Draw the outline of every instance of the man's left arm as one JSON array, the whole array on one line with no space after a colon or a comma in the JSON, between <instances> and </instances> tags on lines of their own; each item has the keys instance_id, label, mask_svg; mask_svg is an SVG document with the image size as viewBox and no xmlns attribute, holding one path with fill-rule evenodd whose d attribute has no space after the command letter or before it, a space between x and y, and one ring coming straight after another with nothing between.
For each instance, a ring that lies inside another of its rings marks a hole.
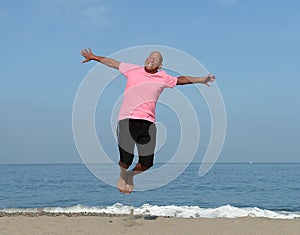
<instances>
[{"instance_id":1,"label":"man's left arm","mask_svg":"<svg viewBox=\"0 0 300 235\"><path fill-rule=\"evenodd\" d=\"M203 77L199 77L185 76L181 76L177 77L177 84L175 85L182 85L198 83L204 84L210 87L209 82L214 82L216 78L214 75L210 74L207 75Z\"/></svg>"}]
</instances>

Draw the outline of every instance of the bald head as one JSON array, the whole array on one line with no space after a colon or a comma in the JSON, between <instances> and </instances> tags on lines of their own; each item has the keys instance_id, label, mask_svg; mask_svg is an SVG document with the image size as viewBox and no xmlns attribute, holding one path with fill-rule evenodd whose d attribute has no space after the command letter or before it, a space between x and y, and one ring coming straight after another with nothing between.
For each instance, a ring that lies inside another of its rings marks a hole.
<instances>
[{"instance_id":1,"label":"bald head","mask_svg":"<svg viewBox=\"0 0 300 235\"><path fill-rule=\"evenodd\" d=\"M146 71L146 72L151 73L156 73L162 66L163 57L162 57L161 53L157 51L154 51L149 54L150 55L146 58L145 62L144 67Z\"/></svg>"},{"instance_id":2,"label":"bald head","mask_svg":"<svg viewBox=\"0 0 300 235\"><path fill-rule=\"evenodd\" d=\"M161 64L163 60L163 58L161 54L159 51L154 51L150 53L149 57L159 58L160 62Z\"/></svg>"}]
</instances>

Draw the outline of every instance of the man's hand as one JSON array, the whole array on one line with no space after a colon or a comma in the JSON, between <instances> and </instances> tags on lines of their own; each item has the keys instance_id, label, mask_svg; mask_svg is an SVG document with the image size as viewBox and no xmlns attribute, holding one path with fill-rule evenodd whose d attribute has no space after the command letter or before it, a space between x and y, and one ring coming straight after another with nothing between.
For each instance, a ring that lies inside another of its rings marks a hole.
<instances>
[{"instance_id":1,"label":"man's hand","mask_svg":"<svg viewBox=\"0 0 300 235\"><path fill-rule=\"evenodd\" d=\"M94 59L95 57L95 56L92 52L90 48L88 49L84 49L81 51L81 55L86 58L85 59L85 60L82 61L82 63L85 63L90 61Z\"/></svg>"},{"instance_id":2,"label":"man's hand","mask_svg":"<svg viewBox=\"0 0 300 235\"><path fill-rule=\"evenodd\" d=\"M81 62L84 63L88 62L92 60L99 62L107 66L117 69L119 69L120 62L113 59L101 56L98 56L92 53L91 49L90 48L88 49L84 49L81 51L81 55L86 59Z\"/></svg>"},{"instance_id":3,"label":"man's hand","mask_svg":"<svg viewBox=\"0 0 300 235\"><path fill-rule=\"evenodd\" d=\"M210 73L204 77L204 79L203 84L207 85L209 88L210 86L209 82L214 82L216 78L215 76Z\"/></svg>"},{"instance_id":4,"label":"man's hand","mask_svg":"<svg viewBox=\"0 0 300 235\"><path fill-rule=\"evenodd\" d=\"M177 79L177 85L181 85L190 84L200 83L205 85L209 87L210 87L209 82L215 82L213 81L217 78L215 76L210 73L209 74L203 77L198 77L184 76L179 76Z\"/></svg>"}]
</instances>

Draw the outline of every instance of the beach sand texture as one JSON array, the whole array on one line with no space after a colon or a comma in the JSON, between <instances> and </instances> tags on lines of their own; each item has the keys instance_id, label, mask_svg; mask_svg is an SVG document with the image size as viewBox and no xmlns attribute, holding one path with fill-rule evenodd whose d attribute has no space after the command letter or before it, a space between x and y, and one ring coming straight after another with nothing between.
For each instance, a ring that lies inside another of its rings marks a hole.
<instances>
[{"instance_id":1,"label":"beach sand texture","mask_svg":"<svg viewBox=\"0 0 300 235\"><path fill-rule=\"evenodd\" d=\"M99 215L89 215L77 214L63 215L59 214L45 215L39 215L31 214L27 215L13 214L2 214L0 218L0 235L16 235L20 234L24 235L47 234L69 235L80 234L103 234L108 235L129 234L146 235L151 234L160 235L179 235L183 234L188 235L200 234L209 235L228 235L232 234L247 235L261 235L266 234L271 235L275 234L290 235L300 235L300 219L273 219L248 217L236 218L216 218L212 219L204 218L173 218L150 216L123 215L119 216Z\"/></svg>"}]
</instances>

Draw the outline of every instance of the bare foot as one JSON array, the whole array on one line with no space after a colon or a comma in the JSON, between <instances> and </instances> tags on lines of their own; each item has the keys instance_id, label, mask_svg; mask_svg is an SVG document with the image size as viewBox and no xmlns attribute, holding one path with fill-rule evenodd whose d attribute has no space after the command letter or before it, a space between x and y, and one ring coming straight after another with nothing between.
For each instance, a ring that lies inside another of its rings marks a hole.
<instances>
[{"instance_id":1,"label":"bare foot","mask_svg":"<svg viewBox=\"0 0 300 235\"><path fill-rule=\"evenodd\" d=\"M121 172L119 177L118 184L118 188L119 190L122 194L127 193L127 185L126 187L127 176L126 172Z\"/></svg>"},{"instance_id":2,"label":"bare foot","mask_svg":"<svg viewBox=\"0 0 300 235\"><path fill-rule=\"evenodd\" d=\"M127 171L127 179L126 183L127 181L126 187L127 191L126 193L130 194L133 190L134 189L134 185L133 178L134 177L136 173L135 172L130 170L131 171Z\"/></svg>"}]
</instances>

